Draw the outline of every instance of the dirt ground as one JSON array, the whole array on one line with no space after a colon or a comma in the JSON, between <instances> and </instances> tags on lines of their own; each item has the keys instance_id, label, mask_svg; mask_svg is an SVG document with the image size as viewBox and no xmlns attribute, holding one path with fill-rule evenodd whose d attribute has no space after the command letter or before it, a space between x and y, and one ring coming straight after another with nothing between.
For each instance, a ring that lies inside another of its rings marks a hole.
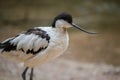
<instances>
[{"instance_id":1,"label":"dirt ground","mask_svg":"<svg viewBox=\"0 0 120 80\"><path fill-rule=\"evenodd\" d=\"M35 68L34 71L34 80L120 80L120 67L114 67L110 65L101 64L95 63L97 64L89 63L81 63L83 62L79 63L74 61L67 60L62 58L59 58L54 61L52 61L48 63ZM0 80L22 80L21 75L21 74L24 69L23 67L18 64L14 63L12 63L9 61L5 60L1 58L0 59L0 65L1 63L0 70ZM27 78L29 77L29 73L28 71Z\"/></svg>"}]
</instances>

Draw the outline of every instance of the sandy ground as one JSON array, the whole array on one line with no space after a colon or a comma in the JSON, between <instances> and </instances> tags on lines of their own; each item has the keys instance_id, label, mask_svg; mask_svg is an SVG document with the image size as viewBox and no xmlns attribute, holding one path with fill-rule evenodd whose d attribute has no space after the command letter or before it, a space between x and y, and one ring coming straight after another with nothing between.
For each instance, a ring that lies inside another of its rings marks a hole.
<instances>
[{"instance_id":1,"label":"sandy ground","mask_svg":"<svg viewBox=\"0 0 120 80\"><path fill-rule=\"evenodd\" d=\"M120 67L114 67L110 65L101 64L85 63L79 63L72 61L67 60L62 58L58 58L60 59L57 59L46 64L40 66L36 68L35 67L34 74L34 80L120 80ZM21 74L24 69L25 68L19 65L20 64L13 63L7 60L5 60L2 58L0 58L0 65L1 63L0 70L0 80L22 80L21 75ZM26 77L29 77L29 73L28 71L28 76Z\"/></svg>"}]
</instances>

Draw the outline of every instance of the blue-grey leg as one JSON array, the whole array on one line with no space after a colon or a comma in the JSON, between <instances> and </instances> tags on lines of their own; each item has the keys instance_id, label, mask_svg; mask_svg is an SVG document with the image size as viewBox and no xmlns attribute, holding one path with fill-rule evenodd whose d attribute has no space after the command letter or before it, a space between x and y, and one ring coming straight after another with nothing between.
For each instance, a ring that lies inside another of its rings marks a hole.
<instances>
[{"instance_id":1,"label":"blue-grey leg","mask_svg":"<svg viewBox=\"0 0 120 80\"><path fill-rule=\"evenodd\" d=\"M31 80L33 80L33 74L34 70L35 69L31 68L30 79Z\"/></svg>"},{"instance_id":2,"label":"blue-grey leg","mask_svg":"<svg viewBox=\"0 0 120 80\"><path fill-rule=\"evenodd\" d=\"M26 73L29 67L26 67L22 74L22 76L23 80L26 80Z\"/></svg>"}]
</instances>

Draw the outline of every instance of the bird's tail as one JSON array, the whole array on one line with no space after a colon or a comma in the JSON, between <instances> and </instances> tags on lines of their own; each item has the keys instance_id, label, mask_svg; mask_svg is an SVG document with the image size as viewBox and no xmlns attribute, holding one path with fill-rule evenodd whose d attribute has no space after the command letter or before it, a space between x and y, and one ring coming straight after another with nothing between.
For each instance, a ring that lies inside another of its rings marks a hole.
<instances>
[{"instance_id":1,"label":"bird's tail","mask_svg":"<svg viewBox=\"0 0 120 80\"><path fill-rule=\"evenodd\" d=\"M9 51L13 50L13 47L15 47L11 44L11 40L13 40L13 38L10 38L0 43L0 53L4 52L5 51Z\"/></svg>"},{"instance_id":2,"label":"bird's tail","mask_svg":"<svg viewBox=\"0 0 120 80\"><path fill-rule=\"evenodd\" d=\"M5 47L6 46L2 43L0 43L0 53L2 53Z\"/></svg>"}]
</instances>

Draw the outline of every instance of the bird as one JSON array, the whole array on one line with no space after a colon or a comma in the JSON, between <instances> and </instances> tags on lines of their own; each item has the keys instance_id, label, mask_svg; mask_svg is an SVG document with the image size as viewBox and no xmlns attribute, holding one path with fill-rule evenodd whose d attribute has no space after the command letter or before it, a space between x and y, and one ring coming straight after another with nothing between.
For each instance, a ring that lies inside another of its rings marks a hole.
<instances>
[{"instance_id":1,"label":"bird","mask_svg":"<svg viewBox=\"0 0 120 80\"><path fill-rule=\"evenodd\" d=\"M25 67L26 67L21 76L23 80L26 80L26 75L27 71L30 67L31 70L30 75L30 80L33 80L33 75L34 69L35 67L43 64L49 61L54 59L62 54L67 50L69 43L69 38L67 30L69 28L74 27L86 33L91 34L95 34L95 32L91 32L87 31L74 23L73 24L73 20L72 15L66 12L63 12L59 14L54 18L52 23L51 26L35 27L28 29L27 30L20 33L14 37L9 38L0 43L0 56L4 57L5 58L10 59L19 63L23 63Z\"/></svg>"}]
</instances>

